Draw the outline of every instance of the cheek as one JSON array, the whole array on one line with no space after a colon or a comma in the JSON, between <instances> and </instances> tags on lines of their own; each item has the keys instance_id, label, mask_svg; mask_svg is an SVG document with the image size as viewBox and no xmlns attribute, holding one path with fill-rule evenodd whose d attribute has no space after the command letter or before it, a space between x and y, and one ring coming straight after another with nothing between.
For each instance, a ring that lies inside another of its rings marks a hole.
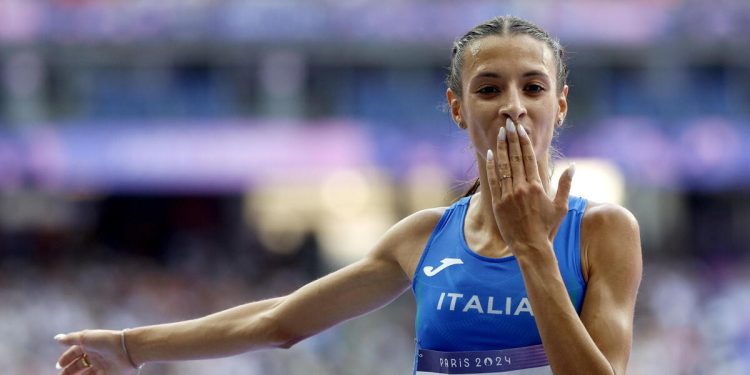
<instances>
[{"instance_id":1,"label":"cheek","mask_svg":"<svg viewBox=\"0 0 750 375\"><path fill-rule=\"evenodd\" d=\"M535 132L532 136L532 142L534 149L535 154L538 160L542 157L546 157L549 151L552 139L553 133L553 127L549 126L551 127Z\"/></svg>"},{"instance_id":2,"label":"cheek","mask_svg":"<svg viewBox=\"0 0 750 375\"><path fill-rule=\"evenodd\" d=\"M490 130L476 127L470 128L469 135L473 146L480 155L485 156L486 152L490 148L494 150L496 142L497 132L494 134L489 134L492 132Z\"/></svg>"},{"instance_id":3,"label":"cheek","mask_svg":"<svg viewBox=\"0 0 750 375\"><path fill-rule=\"evenodd\" d=\"M470 109L471 116L466 118L468 126L468 133L473 146L479 154L485 157L488 149L495 149L499 127L497 125L497 108L489 102L487 106L476 105Z\"/></svg>"}]
</instances>

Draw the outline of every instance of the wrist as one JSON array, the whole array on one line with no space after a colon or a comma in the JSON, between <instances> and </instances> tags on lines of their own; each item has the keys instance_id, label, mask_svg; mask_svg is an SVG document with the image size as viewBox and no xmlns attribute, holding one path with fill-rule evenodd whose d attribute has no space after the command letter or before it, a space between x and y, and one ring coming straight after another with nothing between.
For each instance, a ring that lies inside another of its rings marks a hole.
<instances>
[{"instance_id":1,"label":"wrist","mask_svg":"<svg viewBox=\"0 0 750 375\"><path fill-rule=\"evenodd\" d=\"M556 260L556 259L552 242L548 240L539 240L541 241L518 242L513 244L512 249L514 254L519 261L524 260L528 260L535 263L542 262L546 260Z\"/></svg>"},{"instance_id":2,"label":"wrist","mask_svg":"<svg viewBox=\"0 0 750 375\"><path fill-rule=\"evenodd\" d=\"M123 354L129 364L135 369L140 371L144 363L137 362L133 356L132 350L132 346L128 346L128 337L126 337L126 333L131 330L127 328L120 331L120 338Z\"/></svg>"}]
</instances>

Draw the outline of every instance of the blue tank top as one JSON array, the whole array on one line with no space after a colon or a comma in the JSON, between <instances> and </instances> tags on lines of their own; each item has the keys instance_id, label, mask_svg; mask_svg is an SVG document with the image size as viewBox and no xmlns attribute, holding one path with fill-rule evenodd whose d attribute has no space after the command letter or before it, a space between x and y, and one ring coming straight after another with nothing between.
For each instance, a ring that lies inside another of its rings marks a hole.
<instances>
[{"instance_id":1,"label":"blue tank top","mask_svg":"<svg viewBox=\"0 0 750 375\"><path fill-rule=\"evenodd\" d=\"M448 207L434 229L417 266L412 285L417 304L416 331L417 357L415 361L415 373L433 373L417 371L416 364L431 351L449 352L495 351L522 347L535 348L532 352L544 356L539 335L525 288L520 268L515 257L492 258L481 256L470 249L466 242L463 229L470 197L466 197ZM577 312L580 313L586 286L581 270L580 251L580 225L587 200L577 197L570 197L568 213L561 224L553 243L560 271L570 298ZM469 364L469 357L463 357Z\"/></svg>"}]
</instances>

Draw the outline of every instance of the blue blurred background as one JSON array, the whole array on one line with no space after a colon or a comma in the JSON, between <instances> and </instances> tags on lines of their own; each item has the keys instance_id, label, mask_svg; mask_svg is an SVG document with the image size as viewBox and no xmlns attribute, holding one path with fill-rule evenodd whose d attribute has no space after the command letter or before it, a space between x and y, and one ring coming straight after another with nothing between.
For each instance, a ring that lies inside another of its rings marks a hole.
<instances>
[{"instance_id":1,"label":"blue blurred background","mask_svg":"<svg viewBox=\"0 0 750 375\"><path fill-rule=\"evenodd\" d=\"M511 14L530 19L555 34L570 51L570 113L556 143L564 156L558 163L578 162L574 192L593 199L620 203L634 212L641 225L645 271L638 302L630 374L750 374L750 153L750 4L747 0L527 1L312 1L168 0L158 1L74 0L0 0L0 367L4 374L52 374L60 348L52 339L53 334L91 327L120 328L196 317L244 302L284 294L361 256L390 225L417 209L449 204L476 174L468 141L444 112L444 79L453 39L491 16ZM286 351L266 351L220 360L148 365L143 374L409 374L414 349L412 296L408 293L388 307L325 332Z\"/></svg>"}]
</instances>

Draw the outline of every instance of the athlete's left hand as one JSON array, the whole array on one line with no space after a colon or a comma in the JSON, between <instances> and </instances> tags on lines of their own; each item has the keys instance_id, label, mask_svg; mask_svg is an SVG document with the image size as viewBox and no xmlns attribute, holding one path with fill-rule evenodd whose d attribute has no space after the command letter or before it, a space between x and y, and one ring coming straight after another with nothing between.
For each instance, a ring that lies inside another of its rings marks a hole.
<instances>
[{"instance_id":1,"label":"athlete's left hand","mask_svg":"<svg viewBox=\"0 0 750 375\"><path fill-rule=\"evenodd\" d=\"M122 342L122 331L102 330L87 330L65 334L55 335L55 341L69 348L59 357L56 367L60 370L60 375L126 375L135 374L139 371L132 365L125 353Z\"/></svg>"},{"instance_id":2,"label":"athlete's left hand","mask_svg":"<svg viewBox=\"0 0 750 375\"><path fill-rule=\"evenodd\" d=\"M495 150L488 150L486 167L494 216L501 235L515 256L526 248L549 249L557 231L568 210L568 198L574 172L574 166L569 167L560 178L556 195L552 200L545 191L540 175L536 158L530 138L522 126L517 126L508 118L505 127L500 129Z\"/></svg>"}]
</instances>

